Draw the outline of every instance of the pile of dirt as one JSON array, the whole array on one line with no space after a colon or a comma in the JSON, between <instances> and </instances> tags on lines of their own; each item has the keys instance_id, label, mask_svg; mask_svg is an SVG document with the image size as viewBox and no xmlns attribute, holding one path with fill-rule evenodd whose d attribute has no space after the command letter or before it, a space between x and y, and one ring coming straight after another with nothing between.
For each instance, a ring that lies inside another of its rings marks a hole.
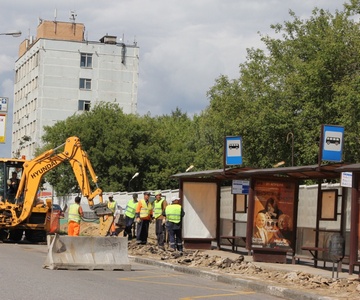
<instances>
[{"instance_id":1,"label":"pile of dirt","mask_svg":"<svg viewBox=\"0 0 360 300\"><path fill-rule=\"evenodd\" d=\"M302 290L309 293L316 293L323 296L335 297L338 299L360 299L360 279L335 279L316 276L303 272L295 271L289 272L262 268L251 262L246 262L243 256L239 255L236 259L225 258L215 255L210 255L200 250L184 249L184 253L175 252L161 249L156 246L156 240L154 224L150 224L148 243L145 245L138 245L135 240L130 241L128 251L129 255L134 256L141 256L147 258L180 265L199 268L225 274L241 274L243 278L259 281L265 281L273 285L278 285L294 289ZM98 232L98 225L93 223L88 223L82 222L80 235L96 235ZM65 226L60 230L65 231ZM119 236L123 235L122 231Z\"/></svg>"},{"instance_id":2,"label":"pile of dirt","mask_svg":"<svg viewBox=\"0 0 360 300\"><path fill-rule=\"evenodd\" d=\"M243 278L259 281L265 281L273 285L278 285L289 288L301 290L310 293L316 293L323 296L332 296L336 295L337 299L359 299L360 295L360 281L357 279L335 279L312 275L304 272L296 271L290 272L266 269L258 266L254 263L245 261L243 256L239 255L236 259L225 258L215 255L210 255L200 250L185 249L183 253L175 252L159 249L156 245L155 240L149 239L147 245L137 245L135 241L129 242L129 255L146 257L151 259L165 261L174 264L210 270L214 272L226 274L241 274Z\"/></svg>"}]
</instances>

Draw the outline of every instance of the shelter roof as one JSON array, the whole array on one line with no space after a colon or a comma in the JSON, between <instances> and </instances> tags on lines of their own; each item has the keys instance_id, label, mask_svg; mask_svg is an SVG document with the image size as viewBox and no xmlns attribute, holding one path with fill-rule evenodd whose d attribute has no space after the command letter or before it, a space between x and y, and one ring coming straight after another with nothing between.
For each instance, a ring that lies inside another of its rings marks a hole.
<instances>
[{"instance_id":1,"label":"shelter roof","mask_svg":"<svg viewBox=\"0 0 360 300\"><path fill-rule=\"evenodd\" d=\"M340 177L339 171L336 170L341 167L346 168L347 165L342 163L335 163L318 166L319 164L303 166L283 167L273 168L257 169L244 167L224 169L209 170L201 171L180 173L172 175L171 178L180 179L204 179L208 178L220 180L226 180L256 177L263 177L274 178L285 177L302 180L311 179L335 179ZM357 168L360 172L360 163Z\"/></svg>"},{"instance_id":2,"label":"shelter roof","mask_svg":"<svg viewBox=\"0 0 360 300\"><path fill-rule=\"evenodd\" d=\"M360 163L355 163L357 164L350 164L344 165L338 168L337 171L340 172L360 172Z\"/></svg>"},{"instance_id":3,"label":"shelter roof","mask_svg":"<svg viewBox=\"0 0 360 300\"><path fill-rule=\"evenodd\" d=\"M236 175L243 178L248 177L260 176L271 177L285 177L303 180L308 179L330 179L339 178L339 172L335 170L345 165L341 163L333 163L335 164L319 165L318 164L312 165L303 166L285 167L276 168L256 169L241 172Z\"/></svg>"}]
</instances>

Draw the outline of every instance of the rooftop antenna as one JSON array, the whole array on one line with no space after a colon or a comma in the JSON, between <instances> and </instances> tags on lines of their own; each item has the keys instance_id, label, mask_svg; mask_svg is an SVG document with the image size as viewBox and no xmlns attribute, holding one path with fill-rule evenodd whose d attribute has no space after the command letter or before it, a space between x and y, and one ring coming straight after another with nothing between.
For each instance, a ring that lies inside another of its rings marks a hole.
<instances>
[{"instance_id":1,"label":"rooftop antenna","mask_svg":"<svg viewBox=\"0 0 360 300\"><path fill-rule=\"evenodd\" d=\"M75 23L75 18L76 20L77 15L75 11L70 11L70 19L69 17L70 21L73 21L71 22Z\"/></svg>"},{"instance_id":2,"label":"rooftop antenna","mask_svg":"<svg viewBox=\"0 0 360 300\"><path fill-rule=\"evenodd\" d=\"M55 7L54 14L54 22L56 22L57 16L57 10Z\"/></svg>"}]
</instances>

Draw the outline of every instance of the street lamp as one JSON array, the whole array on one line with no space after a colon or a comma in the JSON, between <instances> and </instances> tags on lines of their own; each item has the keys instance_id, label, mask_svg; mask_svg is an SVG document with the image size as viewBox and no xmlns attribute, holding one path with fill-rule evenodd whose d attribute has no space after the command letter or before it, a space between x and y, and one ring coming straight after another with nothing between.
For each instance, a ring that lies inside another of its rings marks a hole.
<instances>
[{"instance_id":1,"label":"street lamp","mask_svg":"<svg viewBox=\"0 0 360 300\"><path fill-rule=\"evenodd\" d=\"M133 179L139 176L139 172L136 172L129 181L128 186L128 191L130 191L130 184Z\"/></svg>"},{"instance_id":2,"label":"street lamp","mask_svg":"<svg viewBox=\"0 0 360 300\"><path fill-rule=\"evenodd\" d=\"M16 31L12 32L0 33L0 35L6 35L16 37L20 37L22 33L21 31Z\"/></svg>"},{"instance_id":3,"label":"street lamp","mask_svg":"<svg viewBox=\"0 0 360 300\"><path fill-rule=\"evenodd\" d=\"M289 138L291 138L291 149L292 151L291 156L292 166L294 166L294 134L291 132L290 131L287 135L286 143L287 142L289 141Z\"/></svg>"},{"instance_id":4,"label":"street lamp","mask_svg":"<svg viewBox=\"0 0 360 300\"><path fill-rule=\"evenodd\" d=\"M191 165L184 171L187 172L194 168L194 165Z\"/></svg>"},{"instance_id":5,"label":"street lamp","mask_svg":"<svg viewBox=\"0 0 360 300\"><path fill-rule=\"evenodd\" d=\"M276 168L285 164L285 161L281 161L273 165L273 168Z\"/></svg>"}]
</instances>

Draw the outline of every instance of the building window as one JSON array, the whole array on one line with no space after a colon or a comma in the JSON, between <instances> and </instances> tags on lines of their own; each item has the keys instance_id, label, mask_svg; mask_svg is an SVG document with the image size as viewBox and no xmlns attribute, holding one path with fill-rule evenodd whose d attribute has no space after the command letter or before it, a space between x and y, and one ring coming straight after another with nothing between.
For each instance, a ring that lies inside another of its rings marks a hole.
<instances>
[{"instance_id":1,"label":"building window","mask_svg":"<svg viewBox=\"0 0 360 300\"><path fill-rule=\"evenodd\" d=\"M80 82L79 87L80 89L91 90L91 79L80 78Z\"/></svg>"},{"instance_id":2,"label":"building window","mask_svg":"<svg viewBox=\"0 0 360 300\"><path fill-rule=\"evenodd\" d=\"M90 106L91 102L87 100L79 100L78 105L78 110L81 111L88 111L90 110Z\"/></svg>"},{"instance_id":3,"label":"building window","mask_svg":"<svg viewBox=\"0 0 360 300\"><path fill-rule=\"evenodd\" d=\"M92 54L86 53L81 53L80 67L85 68L91 68L92 66Z\"/></svg>"}]
</instances>

